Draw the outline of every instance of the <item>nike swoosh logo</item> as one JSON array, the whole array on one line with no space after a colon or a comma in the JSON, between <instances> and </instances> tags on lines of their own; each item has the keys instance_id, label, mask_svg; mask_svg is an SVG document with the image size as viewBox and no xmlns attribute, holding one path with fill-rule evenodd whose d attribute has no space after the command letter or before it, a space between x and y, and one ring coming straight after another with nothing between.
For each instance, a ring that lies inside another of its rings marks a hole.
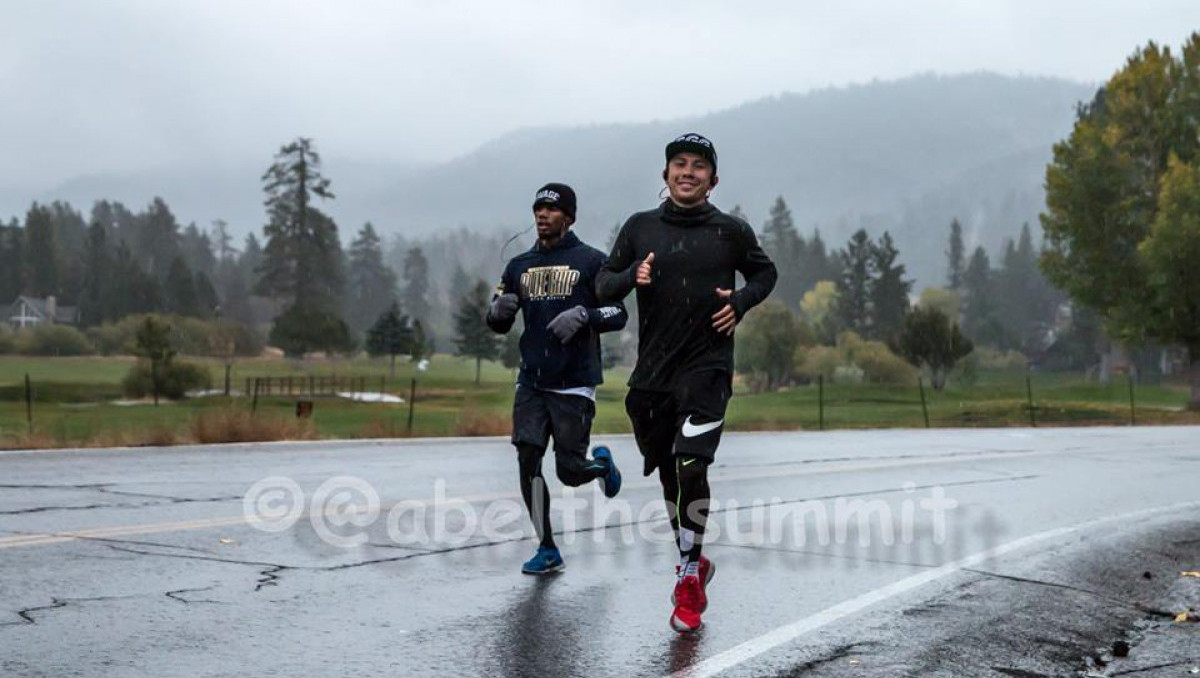
<instances>
[{"instance_id":1,"label":"nike swoosh logo","mask_svg":"<svg viewBox=\"0 0 1200 678\"><path fill-rule=\"evenodd\" d=\"M707 433L720 427L723 423L723 419L703 424L697 425L691 422L690 414L682 426L681 432L684 437L695 437Z\"/></svg>"},{"instance_id":2,"label":"nike swoosh logo","mask_svg":"<svg viewBox=\"0 0 1200 678\"><path fill-rule=\"evenodd\" d=\"M682 466L687 466L694 462L696 458L689 458L685 460L680 461Z\"/></svg>"}]
</instances>

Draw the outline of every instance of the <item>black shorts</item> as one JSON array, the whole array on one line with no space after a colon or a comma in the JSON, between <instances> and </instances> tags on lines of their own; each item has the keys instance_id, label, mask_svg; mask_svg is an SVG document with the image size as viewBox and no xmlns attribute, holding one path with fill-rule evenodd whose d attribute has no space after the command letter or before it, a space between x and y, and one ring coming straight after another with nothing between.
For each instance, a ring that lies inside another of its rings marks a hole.
<instances>
[{"instance_id":1,"label":"black shorts","mask_svg":"<svg viewBox=\"0 0 1200 678\"><path fill-rule=\"evenodd\" d=\"M644 459L644 475L649 475L656 467L669 462L673 456L690 456L712 461L719 443L727 404L731 395L731 378L728 372L721 370L708 370L683 375L672 392L663 392L631 389L626 398L626 410L633 426L635 438Z\"/></svg>"},{"instance_id":2,"label":"black shorts","mask_svg":"<svg viewBox=\"0 0 1200 678\"><path fill-rule=\"evenodd\" d=\"M554 449L557 453L586 454L590 440L590 432L595 413L595 403L587 396L562 394L521 386L516 389L513 410L513 431L511 440L514 445L529 445L545 449L551 436L554 440Z\"/></svg>"}]
</instances>

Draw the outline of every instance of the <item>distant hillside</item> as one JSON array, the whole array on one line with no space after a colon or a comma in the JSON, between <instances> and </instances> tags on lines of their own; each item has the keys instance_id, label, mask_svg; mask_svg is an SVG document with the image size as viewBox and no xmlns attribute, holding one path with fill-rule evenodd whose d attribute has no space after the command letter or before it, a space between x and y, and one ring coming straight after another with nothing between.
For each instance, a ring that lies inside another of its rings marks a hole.
<instances>
[{"instance_id":1,"label":"distant hillside","mask_svg":"<svg viewBox=\"0 0 1200 678\"><path fill-rule=\"evenodd\" d=\"M565 181L578 189L581 236L602 246L613 225L630 213L656 204L664 143L681 131L698 131L712 137L719 151L721 184L713 200L726 209L739 203L757 227L777 194L785 196L803 233L818 225L828 245L838 246L860 225L875 233L890 229L910 270L923 284L941 284L945 238L951 217L962 219L969 242L984 244L997 256L1002 239L1015 236L1023 221L1035 222L1042 205L1042 176L1053 143L1069 133L1077 102L1092 98L1094 87L1068 81L981 73L955 76L923 75L900 80L771 97L698 118L624 125L523 129L494 140L471 153L442 164L417 167L328 159L326 169L338 198L330 207L347 240L363 221L370 220L383 232L416 237L452 226L517 229L528 224L532 190L547 180ZM140 205L161 193L183 221L224 218L240 230L259 229L263 221L258 176L271 159L265 157L257 165L238 168L167 169L135 176L80 179L40 198L66 198L85 209L95 197L111 197Z\"/></svg>"}]
</instances>

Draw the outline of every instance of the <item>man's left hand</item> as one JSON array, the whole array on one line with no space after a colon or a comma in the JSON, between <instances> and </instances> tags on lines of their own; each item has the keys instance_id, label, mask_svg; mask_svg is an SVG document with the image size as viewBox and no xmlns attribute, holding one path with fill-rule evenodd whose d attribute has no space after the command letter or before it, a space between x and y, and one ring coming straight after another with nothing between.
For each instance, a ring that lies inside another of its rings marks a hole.
<instances>
[{"instance_id":1,"label":"man's left hand","mask_svg":"<svg viewBox=\"0 0 1200 678\"><path fill-rule=\"evenodd\" d=\"M736 314L732 306L728 301L732 296L733 291L728 289L716 288L716 295L727 302L720 310L712 316L713 321L712 325L715 330L720 333L732 336L738 321Z\"/></svg>"},{"instance_id":2,"label":"man's left hand","mask_svg":"<svg viewBox=\"0 0 1200 678\"><path fill-rule=\"evenodd\" d=\"M549 322L548 327L563 344L567 343L587 323L589 318L587 310L581 304L562 312Z\"/></svg>"}]
</instances>

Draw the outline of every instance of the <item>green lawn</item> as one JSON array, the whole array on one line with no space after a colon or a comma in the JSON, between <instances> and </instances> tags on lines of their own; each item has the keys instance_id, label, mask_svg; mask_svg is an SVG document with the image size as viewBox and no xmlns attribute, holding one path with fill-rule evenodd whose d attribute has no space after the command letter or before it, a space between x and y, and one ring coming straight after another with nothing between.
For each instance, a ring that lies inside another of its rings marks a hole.
<instances>
[{"instance_id":1,"label":"green lawn","mask_svg":"<svg viewBox=\"0 0 1200 678\"><path fill-rule=\"evenodd\" d=\"M0 356L0 447L183 442L193 438L194 419L228 410L250 411L250 397L210 397L160 405L120 404L120 381L134 360L127 358L36 358ZM364 376L370 392L382 387L407 399L412 376L419 379L412 434L419 436L507 434L513 387L513 372L494 363L484 363L480 385L474 384L475 362L439 354L423 374L407 361L398 363L396 378L390 378L386 360L293 361L280 359L237 359L232 366L232 388L242 390L248 377L292 377L297 388L311 376ZM982 373L970 386L952 381L942 393L925 386L930 425L943 427L1028 425L1030 421L1025 372ZM1130 415L1128 383L1122 380L1106 385L1085 382L1077 375L1031 373L1035 420L1040 425L1129 424ZM824 428L913 427L925 426L918 387L859 384L824 385ZM818 388L815 384L762 394L746 393L739 383L726 420L731 430L816 429L820 426ZM357 403L337 398L316 398L309 435L335 438L404 436L407 432L408 404ZM1200 418L1183 410L1188 394L1182 385L1141 385L1135 387L1137 423L1197 423ZM628 367L606 373L607 382L599 391L595 432L621 433L630 431L623 404ZM259 398L255 421L294 424L295 403L303 396ZM29 374L35 392L33 436L29 434L23 397L25 374ZM225 368L220 361L203 359L219 389Z\"/></svg>"}]
</instances>

